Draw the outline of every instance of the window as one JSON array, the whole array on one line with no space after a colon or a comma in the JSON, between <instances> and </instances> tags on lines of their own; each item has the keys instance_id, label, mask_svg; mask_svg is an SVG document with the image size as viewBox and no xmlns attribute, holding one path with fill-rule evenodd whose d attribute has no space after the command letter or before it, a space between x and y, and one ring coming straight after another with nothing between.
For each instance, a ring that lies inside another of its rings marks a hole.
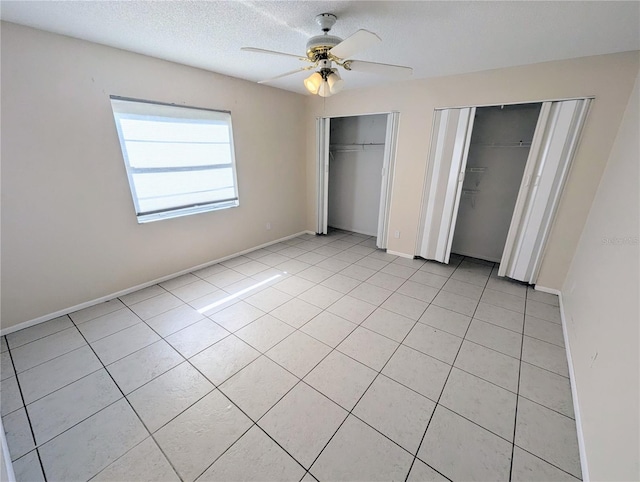
<instances>
[{"instance_id":1,"label":"window","mask_svg":"<svg viewBox=\"0 0 640 482\"><path fill-rule=\"evenodd\" d=\"M111 96L111 103L138 221L142 223L214 210L238 206L238 196L230 112L165 104Z\"/></svg>"}]
</instances>

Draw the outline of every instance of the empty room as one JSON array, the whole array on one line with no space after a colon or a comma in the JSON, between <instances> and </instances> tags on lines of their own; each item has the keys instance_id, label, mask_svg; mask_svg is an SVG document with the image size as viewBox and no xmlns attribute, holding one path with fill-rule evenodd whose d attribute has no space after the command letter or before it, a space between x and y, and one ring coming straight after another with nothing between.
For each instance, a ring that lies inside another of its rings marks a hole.
<instances>
[{"instance_id":1,"label":"empty room","mask_svg":"<svg viewBox=\"0 0 640 482\"><path fill-rule=\"evenodd\" d=\"M638 481L640 475L640 1L538 2L466 1L0 1L0 342L0 481L106 481Z\"/></svg>"}]
</instances>

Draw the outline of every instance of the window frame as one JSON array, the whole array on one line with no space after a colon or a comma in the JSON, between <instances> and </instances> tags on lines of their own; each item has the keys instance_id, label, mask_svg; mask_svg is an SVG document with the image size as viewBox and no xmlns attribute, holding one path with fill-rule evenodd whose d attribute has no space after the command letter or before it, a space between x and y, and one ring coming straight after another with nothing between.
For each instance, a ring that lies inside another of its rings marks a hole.
<instances>
[{"instance_id":1,"label":"window frame","mask_svg":"<svg viewBox=\"0 0 640 482\"><path fill-rule=\"evenodd\" d=\"M166 103L134 98L110 95L109 98L122 156L126 171L137 220L139 224L230 208L239 207L239 193L231 112L227 110L221 110L170 103ZM143 108L145 104L162 108L181 109L196 111L210 112L223 115L229 134L229 147L230 163L220 164L211 163L200 166L190 166L174 168L168 167L134 167L130 164L128 151L119 119L133 118L144 116L159 119L158 123L164 120L175 122L183 118L185 122L193 123L199 118L187 115L171 117L157 112L152 112L153 106L147 110ZM174 206L167 208L142 212L134 179L134 174L144 173L181 172L199 170L213 170L231 167L235 197L213 201ZM124 112L114 106L114 100L122 106L129 102L142 112Z\"/></svg>"}]
</instances>

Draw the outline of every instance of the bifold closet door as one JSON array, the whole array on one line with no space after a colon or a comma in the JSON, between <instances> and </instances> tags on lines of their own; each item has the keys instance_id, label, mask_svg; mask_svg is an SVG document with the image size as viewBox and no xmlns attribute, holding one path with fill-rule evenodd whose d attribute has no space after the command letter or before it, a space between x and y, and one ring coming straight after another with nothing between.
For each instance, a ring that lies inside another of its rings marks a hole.
<instances>
[{"instance_id":1,"label":"bifold closet door","mask_svg":"<svg viewBox=\"0 0 640 482\"><path fill-rule=\"evenodd\" d=\"M573 100L543 103L532 144L509 230L498 274L503 276L533 284L536 282L544 249L557 208L561 194L589 107L590 99Z\"/></svg>"},{"instance_id":2,"label":"bifold closet door","mask_svg":"<svg viewBox=\"0 0 640 482\"><path fill-rule=\"evenodd\" d=\"M476 108L470 108L435 110L429 157L429 170L427 178L425 197L423 201L423 214L422 235L419 253L423 258L448 263L449 259L466 165Z\"/></svg>"},{"instance_id":3,"label":"bifold closet door","mask_svg":"<svg viewBox=\"0 0 640 482\"><path fill-rule=\"evenodd\" d=\"M391 197L390 195L393 183L395 159L397 144L397 135L399 123L399 112L390 112L387 117L387 122L385 140L384 155L380 196L380 200L376 246L381 249L386 249L388 242L390 203Z\"/></svg>"},{"instance_id":4,"label":"bifold closet door","mask_svg":"<svg viewBox=\"0 0 640 482\"><path fill-rule=\"evenodd\" d=\"M328 197L329 175L330 118L316 118L317 160L317 221L316 234L327 234L328 220Z\"/></svg>"}]
</instances>

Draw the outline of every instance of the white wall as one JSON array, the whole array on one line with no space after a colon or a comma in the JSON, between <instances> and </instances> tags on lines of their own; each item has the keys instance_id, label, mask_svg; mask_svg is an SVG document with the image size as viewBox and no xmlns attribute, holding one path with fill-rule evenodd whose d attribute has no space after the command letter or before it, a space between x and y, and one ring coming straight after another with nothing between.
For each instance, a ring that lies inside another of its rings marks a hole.
<instances>
[{"instance_id":1,"label":"white wall","mask_svg":"<svg viewBox=\"0 0 640 482\"><path fill-rule=\"evenodd\" d=\"M390 232L400 231L399 239L390 237L388 249L412 255L416 253L416 242L420 225L420 211L434 109L472 105L491 105L590 96L595 97L549 239L538 280L539 285L560 289L564 280L625 108L631 91L639 63L639 52L630 52L543 63L437 78L413 80L359 90L347 90L338 95L327 98L309 97L306 120L307 146L307 228L314 229L316 217L315 142L315 117L398 111L400 115L395 173L389 225ZM349 85L348 72L344 72L345 83Z\"/></svg>"},{"instance_id":2,"label":"white wall","mask_svg":"<svg viewBox=\"0 0 640 482\"><path fill-rule=\"evenodd\" d=\"M1 27L2 205L1 257L2 329L98 298L304 230L305 226L305 131L300 119L305 115L304 96L112 48L3 22ZM240 202L237 208L139 225L136 219L109 101L109 94L232 111ZM271 222L272 230L266 231L266 222Z\"/></svg>"},{"instance_id":3,"label":"white wall","mask_svg":"<svg viewBox=\"0 0 640 482\"><path fill-rule=\"evenodd\" d=\"M330 120L330 144L341 147L331 150L329 172L328 226L369 235L376 235L377 233L384 150L383 146L361 150L357 147L349 148L344 147L350 144L384 144L385 140L387 115L372 115L367 116L335 118Z\"/></svg>"},{"instance_id":4,"label":"white wall","mask_svg":"<svg viewBox=\"0 0 640 482\"><path fill-rule=\"evenodd\" d=\"M640 180L640 150L638 136L640 132L640 77L638 77L604 173L591 208L566 280L562 289L567 332L572 359L590 477L595 481L640 481L640 312L638 302L640 287L639 204Z\"/></svg>"}]
</instances>

